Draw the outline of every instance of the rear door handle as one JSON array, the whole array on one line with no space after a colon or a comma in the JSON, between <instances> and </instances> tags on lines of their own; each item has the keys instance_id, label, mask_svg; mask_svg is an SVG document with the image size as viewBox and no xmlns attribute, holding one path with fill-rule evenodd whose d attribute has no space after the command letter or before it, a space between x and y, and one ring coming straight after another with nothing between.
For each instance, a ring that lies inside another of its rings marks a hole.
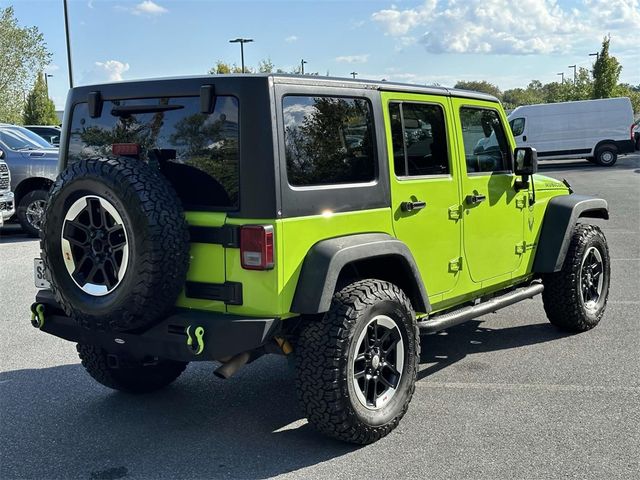
<instances>
[{"instance_id":1,"label":"rear door handle","mask_svg":"<svg viewBox=\"0 0 640 480\"><path fill-rule=\"evenodd\" d=\"M470 205L477 205L486 200L486 196L481 194L474 194L472 195L468 195L466 198L466 203Z\"/></svg>"},{"instance_id":2,"label":"rear door handle","mask_svg":"<svg viewBox=\"0 0 640 480\"><path fill-rule=\"evenodd\" d=\"M409 212L418 210L422 209L426 207L426 202L424 201L409 201L407 202L402 202L401 205L401 209L406 212Z\"/></svg>"}]
</instances>

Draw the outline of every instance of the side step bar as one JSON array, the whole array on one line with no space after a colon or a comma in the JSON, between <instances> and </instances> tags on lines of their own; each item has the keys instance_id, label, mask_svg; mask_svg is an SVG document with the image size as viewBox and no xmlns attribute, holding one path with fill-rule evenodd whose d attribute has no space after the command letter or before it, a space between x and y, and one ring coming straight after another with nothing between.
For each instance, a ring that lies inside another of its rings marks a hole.
<instances>
[{"instance_id":1,"label":"side step bar","mask_svg":"<svg viewBox=\"0 0 640 480\"><path fill-rule=\"evenodd\" d=\"M493 312L526 299L531 298L539 294L544 290L544 286L540 283L534 283L529 286L517 289L501 296L492 298L484 302L455 311L437 316L430 320L418 322L421 334L429 334L444 330L482 315Z\"/></svg>"}]
</instances>

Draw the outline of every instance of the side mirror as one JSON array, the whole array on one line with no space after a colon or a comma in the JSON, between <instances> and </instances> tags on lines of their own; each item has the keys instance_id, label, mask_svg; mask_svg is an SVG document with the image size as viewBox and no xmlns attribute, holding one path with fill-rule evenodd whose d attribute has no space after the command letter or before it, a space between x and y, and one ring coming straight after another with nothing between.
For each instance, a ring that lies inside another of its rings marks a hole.
<instances>
[{"instance_id":1,"label":"side mirror","mask_svg":"<svg viewBox=\"0 0 640 480\"><path fill-rule=\"evenodd\" d=\"M514 173L520 176L527 177L537 172L538 168L537 152L535 148L529 147L519 147L514 150Z\"/></svg>"}]
</instances>

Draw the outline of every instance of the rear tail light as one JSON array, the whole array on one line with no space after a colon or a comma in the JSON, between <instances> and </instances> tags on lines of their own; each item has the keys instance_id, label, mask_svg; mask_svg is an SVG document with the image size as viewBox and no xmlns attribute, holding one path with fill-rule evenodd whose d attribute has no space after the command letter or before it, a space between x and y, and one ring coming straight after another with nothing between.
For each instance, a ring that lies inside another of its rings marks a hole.
<instances>
[{"instance_id":1,"label":"rear tail light","mask_svg":"<svg viewBox=\"0 0 640 480\"><path fill-rule=\"evenodd\" d=\"M269 225L253 225L251 226L242 226L240 230L240 244L241 262L242 268L252 270L265 270L272 269L274 265L274 254L273 227Z\"/></svg>"}]
</instances>

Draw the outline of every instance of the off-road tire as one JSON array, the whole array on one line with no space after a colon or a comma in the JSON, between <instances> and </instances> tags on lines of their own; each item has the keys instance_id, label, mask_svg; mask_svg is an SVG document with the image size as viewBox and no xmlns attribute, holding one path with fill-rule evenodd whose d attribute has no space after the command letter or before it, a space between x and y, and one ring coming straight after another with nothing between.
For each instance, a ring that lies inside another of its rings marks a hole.
<instances>
[{"instance_id":1,"label":"off-road tire","mask_svg":"<svg viewBox=\"0 0 640 480\"><path fill-rule=\"evenodd\" d=\"M322 433L343 441L359 444L369 444L392 432L406 412L414 391L420 352L419 335L414 311L410 302L402 290L391 283L374 279L366 279L350 284L335 293L329 310L321 320L312 319L303 328L296 343L296 387L298 400L309 422ZM357 400L349 373L349 365L353 360L356 339L370 319L379 314L388 315L396 324L404 342L404 367L394 395L380 410L369 411Z\"/></svg>"},{"instance_id":2,"label":"off-road tire","mask_svg":"<svg viewBox=\"0 0 640 480\"><path fill-rule=\"evenodd\" d=\"M173 307L185 281L189 262L189 233L181 203L170 184L160 173L141 161L129 158L101 159L76 161L59 176L52 188L45 216L41 246L44 264L51 278L51 287L57 301L67 314L88 329L104 331L124 331L148 327L167 316ZM83 290L67 269L62 252L62 233L66 214L74 202L86 195L97 195L107 200L122 218L123 226L127 235L128 263L119 283L111 292L97 296Z\"/></svg>"},{"instance_id":3,"label":"off-road tire","mask_svg":"<svg viewBox=\"0 0 640 480\"><path fill-rule=\"evenodd\" d=\"M542 296L545 311L550 322L562 330L572 332L582 332L595 327L600 321L605 311L607 302L610 282L610 259L606 239L599 227L587 224L577 224L574 229L569 248L562 269L558 272L544 275L543 282L545 287ZM595 310L586 308L580 290L580 275L582 262L585 255L591 247L595 247L601 255L603 264L603 287L601 297Z\"/></svg>"},{"instance_id":4,"label":"off-road tire","mask_svg":"<svg viewBox=\"0 0 640 480\"><path fill-rule=\"evenodd\" d=\"M138 394L149 393L165 387L177 379L186 368L187 363L169 360L159 359L152 362L144 363L138 360L117 358L117 365L109 361L107 352L97 346L78 344L77 350L83 366L94 379L106 387L123 392Z\"/></svg>"},{"instance_id":5,"label":"off-road tire","mask_svg":"<svg viewBox=\"0 0 640 480\"><path fill-rule=\"evenodd\" d=\"M16 208L16 216L22 228L27 234L29 236L35 238L39 237L40 233L40 228L29 220L27 213L31 205L46 203L49 195L47 190L38 189L29 192L21 198Z\"/></svg>"},{"instance_id":6,"label":"off-road tire","mask_svg":"<svg viewBox=\"0 0 640 480\"><path fill-rule=\"evenodd\" d=\"M605 144L597 148L595 153L595 157L596 163L602 166L609 167L613 166L617 160L617 149L615 145L611 144Z\"/></svg>"}]
</instances>

